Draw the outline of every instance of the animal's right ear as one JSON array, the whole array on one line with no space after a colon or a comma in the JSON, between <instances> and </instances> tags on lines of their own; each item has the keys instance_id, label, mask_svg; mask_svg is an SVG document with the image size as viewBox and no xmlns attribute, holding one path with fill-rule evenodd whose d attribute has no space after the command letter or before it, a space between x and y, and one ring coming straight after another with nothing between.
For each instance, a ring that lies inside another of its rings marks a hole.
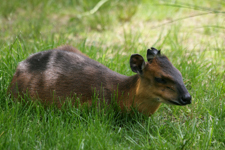
<instances>
[{"instance_id":1,"label":"animal's right ear","mask_svg":"<svg viewBox=\"0 0 225 150\"><path fill-rule=\"evenodd\" d=\"M144 59L141 55L137 54L133 54L132 56L131 54L130 61L130 66L133 72L137 73L141 75L143 74L143 70L145 67L145 63Z\"/></svg>"}]
</instances>

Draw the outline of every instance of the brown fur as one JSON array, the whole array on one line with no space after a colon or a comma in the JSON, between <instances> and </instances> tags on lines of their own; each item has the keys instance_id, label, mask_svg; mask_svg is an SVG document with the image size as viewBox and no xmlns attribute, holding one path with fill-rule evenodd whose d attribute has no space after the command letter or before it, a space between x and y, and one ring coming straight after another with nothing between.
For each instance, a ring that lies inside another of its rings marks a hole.
<instances>
[{"instance_id":1,"label":"brown fur","mask_svg":"<svg viewBox=\"0 0 225 150\"><path fill-rule=\"evenodd\" d=\"M101 101L105 100L106 103L110 104L113 94L116 93L117 99L116 99L121 109L125 109L125 106L128 110L132 107L137 107L139 111L147 115L153 114L159 107L161 103L172 103L169 101L177 101L177 97L179 97L178 90L174 88L172 73L168 73L155 57L151 62L152 63L146 62L143 71L143 75L139 74L129 77L119 74L111 70L99 63L89 58L78 50L70 46L61 46L52 51L48 51L37 53L27 58L27 60L20 62L16 70L9 88L10 93L17 99L19 94L21 95L28 92L32 99L37 99L46 104L50 104L55 103L60 108L65 101L67 97L74 98L74 94L79 98L81 103L87 103L91 105L94 94L97 94ZM167 78L168 82L167 84L155 83L154 77L163 76ZM141 59L137 59L134 61L144 61ZM141 63L135 62L139 67ZM76 102L74 99L73 104Z\"/></svg>"}]
</instances>

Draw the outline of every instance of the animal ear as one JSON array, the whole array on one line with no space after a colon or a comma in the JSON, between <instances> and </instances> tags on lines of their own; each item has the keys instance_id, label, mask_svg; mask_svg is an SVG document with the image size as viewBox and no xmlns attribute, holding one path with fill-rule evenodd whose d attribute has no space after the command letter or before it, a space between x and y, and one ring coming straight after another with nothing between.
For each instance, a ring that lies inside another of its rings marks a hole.
<instances>
[{"instance_id":1,"label":"animal ear","mask_svg":"<svg viewBox=\"0 0 225 150\"><path fill-rule=\"evenodd\" d=\"M143 70L145 67L145 63L144 59L141 55L137 54L133 54L132 56L131 54L130 61L130 66L133 72L137 73L141 75L143 74Z\"/></svg>"},{"instance_id":2,"label":"animal ear","mask_svg":"<svg viewBox=\"0 0 225 150\"><path fill-rule=\"evenodd\" d=\"M161 55L161 51L156 49L157 48L151 47L151 49L148 49L147 52L147 58L148 62L152 62L150 61L156 56L160 56Z\"/></svg>"}]
</instances>

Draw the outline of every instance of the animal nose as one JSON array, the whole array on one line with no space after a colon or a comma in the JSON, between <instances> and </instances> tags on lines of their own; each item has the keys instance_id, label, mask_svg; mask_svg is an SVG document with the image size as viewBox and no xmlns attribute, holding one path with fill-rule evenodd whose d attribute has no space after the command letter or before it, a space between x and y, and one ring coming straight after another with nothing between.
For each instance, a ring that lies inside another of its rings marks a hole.
<instances>
[{"instance_id":1,"label":"animal nose","mask_svg":"<svg viewBox=\"0 0 225 150\"><path fill-rule=\"evenodd\" d=\"M190 94L189 93L184 95L183 95L180 100L181 104L184 105L191 104L191 100L192 98Z\"/></svg>"}]
</instances>

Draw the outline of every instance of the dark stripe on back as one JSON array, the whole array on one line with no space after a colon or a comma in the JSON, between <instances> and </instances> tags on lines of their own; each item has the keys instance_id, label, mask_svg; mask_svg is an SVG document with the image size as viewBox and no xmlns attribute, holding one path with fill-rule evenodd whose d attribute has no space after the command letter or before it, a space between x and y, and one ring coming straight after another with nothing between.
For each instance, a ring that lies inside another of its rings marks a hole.
<instances>
[{"instance_id":1,"label":"dark stripe on back","mask_svg":"<svg viewBox=\"0 0 225 150\"><path fill-rule=\"evenodd\" d=\"M49 61L52 51L44 51L46 52L42 52L35 54L26 60L26 61L28 64L28 70L29 72L44 71L47 69L47 65Z\"/></svg>"}]
</instances>

